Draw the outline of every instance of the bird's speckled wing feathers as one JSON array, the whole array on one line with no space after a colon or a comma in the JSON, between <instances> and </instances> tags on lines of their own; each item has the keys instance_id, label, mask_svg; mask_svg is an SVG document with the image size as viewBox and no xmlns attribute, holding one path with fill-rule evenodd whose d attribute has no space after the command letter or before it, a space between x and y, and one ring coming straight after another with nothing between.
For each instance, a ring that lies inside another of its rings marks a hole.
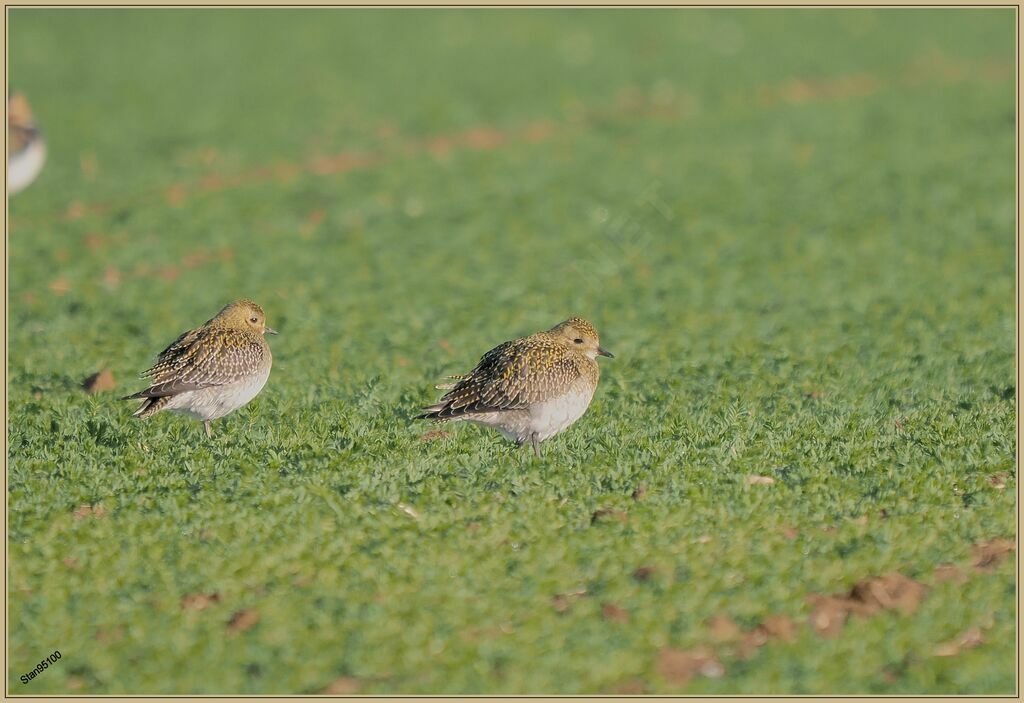
<instances>
[{"instance_id":1,"label":"bird's speckled wing feathers","mask_svg":"<svg viewBox=\"0 0 1024 703\"><path fill-rule=\"evenodd\" d=\"M131 397L161 397L204 388L228 384L256 373L263 364L268 350L264 341L258 335L233 329L201 327L185 333L169 345L159 356L156 363L141 376L152 379L152 386Z\"/></svg>"},{"instance_id":2,"label":"bird's speckled wing feathers","mask_svg":"<svg viewBox=\"0 0 1024 703\"><path fill-rule=\"evenodd\" d=\"M560 396L570 391L582 376L597 371L580 367L588 360L579 358L559 343L541 334L503 343L486 353L471 372L458 380L438 403L428 408L425 417L445 419L472 413L514 410L528 407L532 404Z\"/></svg>"}]
</instances>

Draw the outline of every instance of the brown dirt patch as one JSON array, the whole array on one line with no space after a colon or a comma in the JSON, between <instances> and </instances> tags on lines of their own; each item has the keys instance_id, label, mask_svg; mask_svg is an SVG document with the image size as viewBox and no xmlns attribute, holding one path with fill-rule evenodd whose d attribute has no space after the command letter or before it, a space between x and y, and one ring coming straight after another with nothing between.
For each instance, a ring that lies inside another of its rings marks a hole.
<instances>
[{"instance_id":1,"label":"brown dirt patch","mask_svg":"<svg viewBox=\"0 0 1024 703\"><path fill-rule=\"evenodd\" d=\"M242 609L234 613L229 620L226 627L229 632L234 633L238 633L246 631L250 629L260 621L260 615L257 611L250 609Z\"/></svg>"},{"instance_id":2,"label":"brown dirt patch","mask_svg":"<svg viewBox=\"0 0 1024 703\"><path fill-rule=\"evenodd\" d=\"M725 674L725 668L711 650L706 648L700 648L688 651L671 648L663 648L658 653L656 669L659 674L672 684L683 685L698 675L710 678L719 678Z\"/></svg>"},{"instance_id":3,"label":"brown dirt patch","mask_svg":"<svg viewBox=\"0 0 1024 703\"><path fill-rule=\"evenodd\" d=\"M989 570L995 567L1008 556L1015 551L1016 546L1015 541L1003 538L997 538L975 545L973 550L974 554L974 567L979 570Z\"/></svg>"},{"instance_id":4,"label":"brown dirt patch","mask_svg":"<svg viewBox=\"0 0 1024 703\"><path fill-rule=\"evenodd\" d=\"M202 611L220 603L221 599L219 593L213 592L206 594L202 593L188 594L182 597L180 605L183 610Z\"/></svg>"}]
</instances>

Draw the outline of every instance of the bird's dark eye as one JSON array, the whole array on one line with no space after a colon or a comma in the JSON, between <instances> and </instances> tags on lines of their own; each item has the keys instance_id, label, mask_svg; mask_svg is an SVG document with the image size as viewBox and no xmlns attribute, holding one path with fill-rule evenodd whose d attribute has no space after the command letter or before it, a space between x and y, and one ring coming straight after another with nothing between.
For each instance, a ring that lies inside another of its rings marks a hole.
<instances>
[{"instance_id":1,"label":"bird's dark eye","mask_svg":"<svg viewBox=\"0 0 1024 703\"><path fill-rule=\"evenodd\" d=\"M582 344L583 343L583 339L579 338L575 338L577 339L574 339L574 343L578 344Z\"/></svg>"},{"instance_id":2,"label":"bird's dark eye","mask_svg":"<svg viewBox=\"0 0 1024 703\"><path fill-rule=\"evenodd\" d=\"M259 322L258 321L258 318L254 316L250 318L250 322L255 323Z\"/></svg>"}]
</instances>

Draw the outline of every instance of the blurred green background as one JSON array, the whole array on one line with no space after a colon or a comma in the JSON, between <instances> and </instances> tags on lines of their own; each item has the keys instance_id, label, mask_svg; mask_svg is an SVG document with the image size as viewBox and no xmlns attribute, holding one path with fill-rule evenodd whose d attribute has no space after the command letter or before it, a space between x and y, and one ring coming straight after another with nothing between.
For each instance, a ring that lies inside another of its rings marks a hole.
<instances>
[{"instance_id":1,"label":"blurred green background","mask_svg":"<svg viewBox=\"0 0 1024 703\"><path fill-rule=\"evenodd\" d=\"M8 246L8 684L10 693L1012 693L1015 689L1015 559L979 567L978 544L1015 535L1014 216L1014 10L302 10L13 10L9 11L9 82L28 97L48 141L49 160L38 181L11 201ZM411 420L442 375L467 371L487 348L576 315L591 319L612 352L590 413L546 446L543 461L474 426L431 427ZM174 336L243 295L264 305L276 365L264 393L203 436L200 424L166 413L140 423L117 397L142 387L134 378ZM831 638L816 631L814 595L847 594L858 581L896 571L927 587L916 609L853 617ZM744 655L739 631L752 632L769 617L794 627ZM106 367L118 387L88 395L81 380ZM55 648L63 658L27 685L17 679ZM939 579L935 567L950 563L960 578Z\"/></svg>"}]
</instances>

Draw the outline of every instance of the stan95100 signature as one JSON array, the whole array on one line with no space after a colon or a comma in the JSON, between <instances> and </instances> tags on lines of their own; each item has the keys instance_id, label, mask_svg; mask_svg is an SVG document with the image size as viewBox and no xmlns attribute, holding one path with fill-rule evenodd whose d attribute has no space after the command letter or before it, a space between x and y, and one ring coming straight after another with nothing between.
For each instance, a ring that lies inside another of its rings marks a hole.
<instances>
[{"instance_id":1,"label":"stan95100 signature","mask_svg":"<svg viewBox=\"0 0 1024 703\"><path fill-rule=\"evenodd\" d=\"M37 676L51 665L55 663L61 658L61 654L59 650L55 650L54 652L39 662L39 664L32 670L27 673L20 676L20 679L23 684L26 684Z\"/></svg>"}]
</instances>

